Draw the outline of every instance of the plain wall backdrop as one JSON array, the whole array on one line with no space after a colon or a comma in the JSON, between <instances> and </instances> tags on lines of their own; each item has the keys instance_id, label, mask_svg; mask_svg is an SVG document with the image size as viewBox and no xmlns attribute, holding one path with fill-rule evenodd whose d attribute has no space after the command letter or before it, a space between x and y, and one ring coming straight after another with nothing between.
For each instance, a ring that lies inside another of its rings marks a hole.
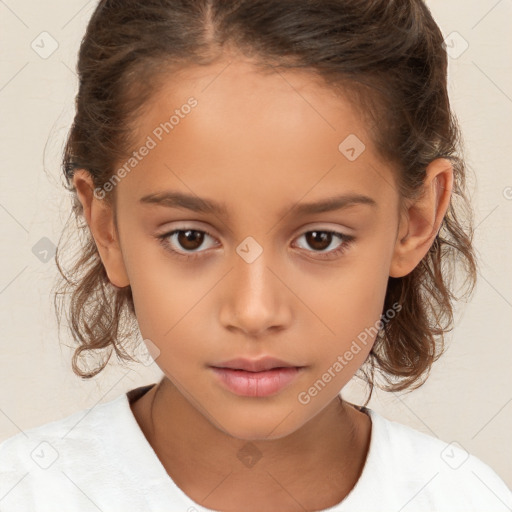
<instances>
[{"instance_id":1,"label":"plain wall backdrop","mask_svg":"<svg viewBox=\"0 0 512 512\"><path fill-rule=\"evenodd\" d=\"M59 157L74 114L74 97L78 86L75 67L80 42L97 1L51 0L44 2L0 1L1 65L0 84L1 126L0 222L2 235L0 290L1 319L0 384L0 442L19 432L111 400L130 389L159 380L162 374L156 364L122 366L113 362L96 378L83 382L71 371L72 337L63 329L59 337L50 291L57 273L52 252L70 212L70 197L62 186ZM375 391L369 406L387 417L448 442L455 441L492 467L512 489L512 373L510 369L512 358L512 174L510 162L512 111L512 34L512 0L431 0L427 3L445 36L450 57L449 88L452 105L462 127L469 173L468 178L475 211L475 241L480 267L476 291L470 303L457 306L455 329L445 338L449 349L435 365L425 385L410 394ZM362 404L365 388L355 379L341 391L345 399Z\"/></svg>"}]
</instances>

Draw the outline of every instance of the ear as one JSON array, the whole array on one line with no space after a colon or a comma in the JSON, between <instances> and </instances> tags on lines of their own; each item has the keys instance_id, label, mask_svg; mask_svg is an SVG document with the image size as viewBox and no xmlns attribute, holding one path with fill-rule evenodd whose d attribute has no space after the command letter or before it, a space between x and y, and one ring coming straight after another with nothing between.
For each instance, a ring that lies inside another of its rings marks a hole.
<instances>
[{"instance_id":1,"label":"ear","mask_svg":"<svg viewBox=\"0 0 512 512\"><path fill-rule=\"evenodd\" d=\"M427 167L422 192L419 198L408 204L405 210L401 214L399 228L389 272L390 277L402 277L410 273L420 262L433 244L450 203L453 183L453 169L450 160L439 158L430 163Z\"/></svg>"},{"instance_id":2,"label":"ear","mask_svg":"<svg viewBox=\"0 0 512 512\"><path fill-rule=\"evenodd\" d=\"M91 175L87 170L81 169L77 169L74 174L73 179L73 183L76 189L78 197L83 207L84 215L93 237L110 282L115 286L121 288L129 285L129 281L125 267L120 246L117 232L114 221L114 213L112 207L103 200L99 198L101 194L96 195Z\"/></svg>"}]
</instances>

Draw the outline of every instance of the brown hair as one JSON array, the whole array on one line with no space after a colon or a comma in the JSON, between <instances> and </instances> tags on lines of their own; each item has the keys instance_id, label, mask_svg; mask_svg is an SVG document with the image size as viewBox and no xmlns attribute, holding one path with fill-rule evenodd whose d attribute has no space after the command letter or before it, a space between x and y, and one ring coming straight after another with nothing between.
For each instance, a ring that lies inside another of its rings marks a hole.
<instances>
[{"instance_id":1,"label":"brown hair","mask_svg":"<svg viewBox=\"0 0 512 512\"><path fill-rule=\"evenodd\" d=\"M101 187L112 177L117 162L125 160L133 144L137 116L164 80L172 80L172 70L215 62L229 47L269 69L302 69L322 78L328 86L349 95L369 120L373 141L381 156L395 165L402 199L419 196L428 163L441 156L450 160L454 171L453 197L441 227L428 253L412 272L401 278L389 278L384 311L399 303L401 312L384 324L361 371L372 391L375 383L387 391L415 389L425 382L431 367L444 350L444 334L453 328L454 277L457 265L462 265L466 295L472 295L476 279L476 264L472 246L473 214L465 193L465 169L460 132L450 106L447 90L447 56L440 30L422 0L103 0L98 3L80 47L77 69L80 82L76 102L76 113L64 152L63 171L73 198L73 212L78 226L80 252L67 274L59 263L60 243L55 260L63 278L54 299L60 325L59 298L70 301L66 308L71 331L77 344L72 363L75 374L88 379L104 369L114 349L121 359L134 360L123 349L123 339L132 339L137 328L130 286L118 290L109 281L71 183L74 170L82 167L91 174L95 187ZM76 363L82 354L105 349L108 357L95 369L83 372ZM376 383L374 370L378 370L386 381L382 386ZM104 198L115 209L111 193Z\"/></svg>"}]
</instances>

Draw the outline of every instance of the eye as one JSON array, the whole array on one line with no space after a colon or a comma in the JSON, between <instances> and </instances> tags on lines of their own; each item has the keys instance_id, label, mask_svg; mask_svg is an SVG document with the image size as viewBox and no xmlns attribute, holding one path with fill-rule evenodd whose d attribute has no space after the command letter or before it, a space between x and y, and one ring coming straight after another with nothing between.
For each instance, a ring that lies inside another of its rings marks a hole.
<instances>
[{"instance_id":1,"label":"eye","mask_svg":"<svg viewBox=\"0 0 512 512\"><path fill-rule=\"evenodd\" d=\"M187 259L193 259L199 257L203 251L198 250L203 244L205 236L213 238L211 234L203 230L191 229L178 229L157 237L162 245L170 252L174 255ZM178 250L174 247L178 246Z\"/></svg>"},{"instance_id":2,"label":"eye","mask_svg":"<svg viewBox=\"0 0 512 512\"><path fill-rule=\"evenodd\" d=\"M163 247L173 255L188 260L200 257L204 251L199 250L204 244L205 237L216 238L205 230L191 229L178 229L156 237ZM301 235L298 239L305 237L306 243L315 250L309 251L318 254L321 259L334 258L344 253L355 239L354 236L328 230L311 230ZM338 239L338 247L330 250L328 249L334 244L335 246Z\"/></svg>"},{"instance_id":3,"label":"eye","mask_svg":"<svg viewBox=\"0 0 512 512\"><path fill-rule=\"evenodd\" d=\"M353 235L348 235L334 231L326 230L313 230L305 233L298 238L299 239L305 236L306 243L316 250L308 252L318 253L322 259L333 258L344 253L355 239ZM334 249L328 250L333 244L336 245L336 240L338 240L338 247Z\"/></svg>"}]
</instances>

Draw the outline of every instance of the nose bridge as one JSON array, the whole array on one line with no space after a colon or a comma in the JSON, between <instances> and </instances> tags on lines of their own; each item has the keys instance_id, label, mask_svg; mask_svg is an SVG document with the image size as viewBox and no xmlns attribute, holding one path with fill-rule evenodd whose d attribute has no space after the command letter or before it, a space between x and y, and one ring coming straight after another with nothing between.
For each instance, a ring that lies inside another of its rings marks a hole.
<instances>
[{"instance_id":1,"label":"nose bridge","mask_svg":"<svg viewBox=\"0 0 512 512\"><path fill-rule=\"evenodd\" d=\"M229 275L224 303L222 307L221 320L224 326L235 326L246 332L258 333L272 327L282 326L288 320L286 299L284 292L286 288L276 275L277 271L272 269L275 264L272 250L261 246L255 239L248 237L236 249L236 253L233 258L233 268Z\"/></svg>"},{"instance_id":2,"label":"nose bridge","mask_svg":"<svg viewBox=\"0 0 512 512\"><path fill-rule=\"evenodd\" d=\"M270 261L270 251L264 250L254 260L250 259L246 259L237 252L238 256L235 260L234 277L240 292L245 300L250 299L260 300L270 293L272 296L272 289L275 285L270 278L275 278L268 268L273 264ZM255 249L249 248L248 256ZM242 243L239 251L243 250Z\"/></svg>"}]
</instances>

